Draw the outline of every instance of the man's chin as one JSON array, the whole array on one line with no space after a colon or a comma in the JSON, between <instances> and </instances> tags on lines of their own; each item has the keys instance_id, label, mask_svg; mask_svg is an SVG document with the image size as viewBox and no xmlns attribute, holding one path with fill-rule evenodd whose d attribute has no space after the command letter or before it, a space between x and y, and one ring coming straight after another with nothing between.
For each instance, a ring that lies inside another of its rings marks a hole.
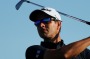
<instances>
[{"instance_id":1,"label":"man's chin","mask_svg":"<svg viewBox=\"0 0 90 59\"><path fill-rule=\"evenodd\" d=\"M45 39L49 39L52 38L47 35L43 35L45 36L40 36L41 38Z\"/></svg>"}]
</instances>

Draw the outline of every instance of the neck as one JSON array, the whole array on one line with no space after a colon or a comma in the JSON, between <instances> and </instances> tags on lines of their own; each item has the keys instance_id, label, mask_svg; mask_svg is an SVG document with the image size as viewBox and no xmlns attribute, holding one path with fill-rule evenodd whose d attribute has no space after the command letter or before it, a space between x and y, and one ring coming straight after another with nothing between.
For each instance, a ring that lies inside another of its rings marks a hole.
<instances>
[{"instance_id":1,"label":"neck","mask_svg":"<svg viewBox=\"0 0 90 59\"><path fill-rule=\"evenodd\" d=\"M56 43L57 43L61 41L60 35L59 38L58 36L55 40L54 38L54 41L51 42Z\"/></svg>"}]
</instances>

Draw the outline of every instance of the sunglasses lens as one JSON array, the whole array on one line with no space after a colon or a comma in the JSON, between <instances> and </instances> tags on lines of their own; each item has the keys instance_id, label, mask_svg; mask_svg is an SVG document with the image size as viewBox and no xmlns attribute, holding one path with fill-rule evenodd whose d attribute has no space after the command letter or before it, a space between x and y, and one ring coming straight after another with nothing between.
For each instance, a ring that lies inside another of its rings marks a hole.
<instances>
[{"instance_id":1,"label":"sunglasses lens","mask_svg":"<svg viewBox=\"0 0 90 59\"><path fill-rule=\"evenodd\" d=\"M46 18L41 21L45 22L49 22L50 20L50 18Z\"/></svg>"},{"instance_id":2,"label":"sunglasses lens","mask_svg":"<svg viewBox=\"0 0 90 59\"><path fill-rule=\"evenodd\" d=\"M37 26L40 25L41 22L45 23L45 24L49 22L51 19L49 18L44 18L46 19L39 20L35 22L36 27Z\"/></svg>"},{"instance_id":3,"label":"sunglasses lens","mask_svg":"<svg viewBox=\"0 0 90 59\"><path fill-rule=\"evenodd\" d=\"M35 22L35 24L37 27L40 23L40 20L39 20Z\"/></svg>"}]
</instances>

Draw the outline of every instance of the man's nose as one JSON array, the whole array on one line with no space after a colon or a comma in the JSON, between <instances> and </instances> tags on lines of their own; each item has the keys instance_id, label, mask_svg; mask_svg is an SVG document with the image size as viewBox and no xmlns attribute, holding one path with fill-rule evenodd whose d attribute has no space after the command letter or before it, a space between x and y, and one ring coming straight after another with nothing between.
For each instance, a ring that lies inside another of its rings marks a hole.
<instances>
[{"instance_id":1,"label":"man's nose","mask_svg":"<svg viewBox=\"0 0 90 59\"><path fill-rule=\"evenodd\" d=\"M44 28L45 26L45 25L42 21L40 24L40 27Z\"/></svg>"}]
</instances>

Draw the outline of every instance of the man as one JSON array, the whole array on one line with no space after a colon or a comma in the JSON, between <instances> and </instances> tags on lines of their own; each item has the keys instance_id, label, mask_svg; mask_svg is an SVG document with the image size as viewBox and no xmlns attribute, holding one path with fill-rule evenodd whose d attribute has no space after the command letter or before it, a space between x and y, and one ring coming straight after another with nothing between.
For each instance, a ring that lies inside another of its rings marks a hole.
<instances>
[{"instance_id":1,"label":"man","mask_svg":"<svg viewBox=\"0 0 90 59\"><path fill-rule=\"evenodd\" d=\"M45 41L41 42L41 45L37 45L29 46L31 47L27 48L26 53L26 59L90 59L90 50L87 49L87 48L90 44L90 37L88 37L79 41L71 43L72 44L65 45L63 41L60 36L61 26L62 21L60 15L56 10L52 8L46 7L47 8L43 8L41 9L35 10L31 13L29 17L31 21L35 22L34 23L37 28L39 35L39 36Z\"/></svg>"}]
</instances>

